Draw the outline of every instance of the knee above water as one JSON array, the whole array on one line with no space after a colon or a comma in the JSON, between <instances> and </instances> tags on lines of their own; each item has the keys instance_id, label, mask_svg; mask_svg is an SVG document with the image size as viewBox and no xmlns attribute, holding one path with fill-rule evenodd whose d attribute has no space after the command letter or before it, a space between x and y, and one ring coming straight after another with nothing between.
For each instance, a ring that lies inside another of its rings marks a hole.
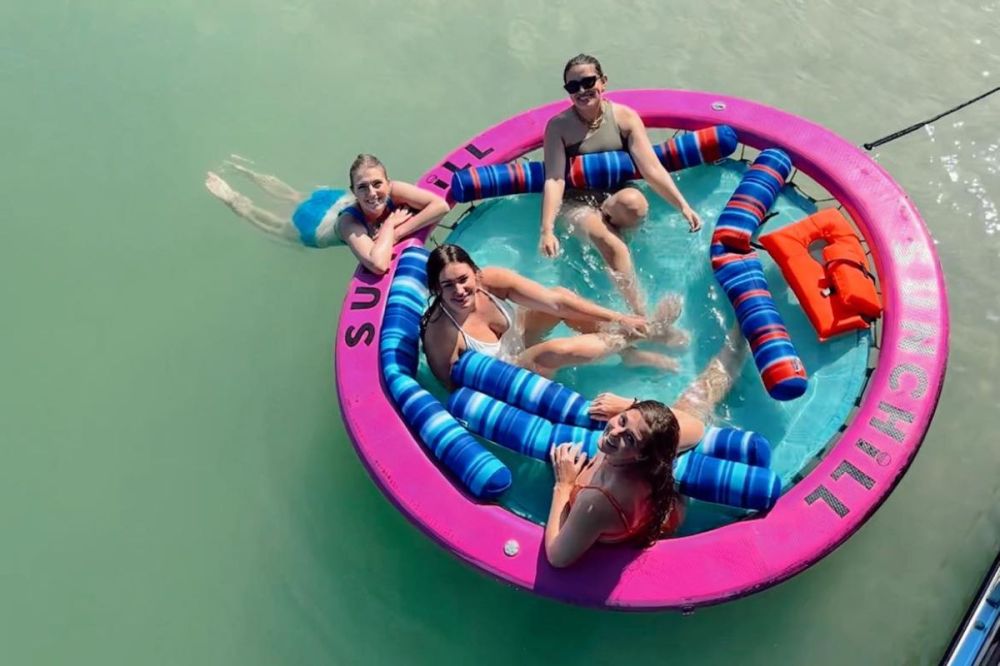
<instances>
[{"instance_id":1,"label":"knee above water","mask_svg":"<svg viewBox=\"0 0 1000 666\"><path fill-rule=\"evenodd\" d=\"M609 211L613 224L624 227L637 225L647 216L649 207L648 202L642 193L637 190L629 188L618 193Z\"/></svg>"}]
</instances>

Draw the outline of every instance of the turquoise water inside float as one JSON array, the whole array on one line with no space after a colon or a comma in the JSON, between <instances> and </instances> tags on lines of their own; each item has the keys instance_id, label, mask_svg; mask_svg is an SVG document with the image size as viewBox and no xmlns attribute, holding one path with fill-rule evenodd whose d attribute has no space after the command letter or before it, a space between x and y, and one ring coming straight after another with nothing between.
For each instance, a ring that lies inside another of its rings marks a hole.
<instances>
[{"instance_id":1,"label":"turquoise water inside float","mask_svg":"<svg viewBox=\"0 0 1000 666\"><path fill-rule=\"evenodd\" d=\"M643 183L638 184L650 202L649 220L628 237L641 286L651 310L664 295L678 292L685 302L678 325L691 333L691 343L682 350L648 344L642 347L667 353L679 361L678 373L624 366L617 355L594 365L563 369L555 379L591 398L603 391L673 402L720 348L726 332L734 322L733 309L716 282L707 259L712 227L747 167L743 162L728 160L716 165L699 167L674 175L684 195L702 217L705 229L691 234L682 218ZM716 411L716 423L764 433L773 445L772 465L787 489L825 451L847 420L864 387L872 344L871 331L852 332L821 344L778 269L765 252L760 252L771 291L809 375L809 387L804 397L782 403L768 397L749 353L731 392ZM463 246L480 266L505 266L548 286L562 285L611 308L626 310L625 303L610 280L596 250L576 238L563 222L556 225L563 255L558 262L541 257L537 250L540 195L520 195L480 203L463 218L446 241ZM512 470L515 483L500 501L508 509L535 522L545 522L551 497L552 475L547 465L495 446L491 447ZM815 212L815 203L791 187L786 187L771 210L778 214L765 223L765 234ZM697 533L742 517L744 511L692 501L682 533ZM439 395L443 395L422 359L420 381ZM550 336L572 335L572 331L561 325Z\"/></svg>"}]
</instances>

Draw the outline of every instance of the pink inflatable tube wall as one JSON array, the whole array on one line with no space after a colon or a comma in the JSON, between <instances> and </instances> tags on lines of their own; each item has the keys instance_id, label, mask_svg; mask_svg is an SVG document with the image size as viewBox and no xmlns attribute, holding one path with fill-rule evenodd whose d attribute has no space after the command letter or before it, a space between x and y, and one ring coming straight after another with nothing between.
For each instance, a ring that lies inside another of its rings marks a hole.
<instances>
[{"instance_id":1,"label":"pink inflatable tube wall","mask_svg":"<svg viewBox=\"0 0 1000 666\"><path fill-rule=\"evenodd\" d=\"M351 283L342 310L334 353L336 382L343 419L360 456L382 490L413 523L465 561L519 587L571 603L627 609L687 609L745 595L777 583L812 565L849 537L884 501L913 459L931 421L943 383L948 351L949 327L945 286L931 238L913 203L882 168L861 151L824 128L790 114L744 100L705 93L659 90L633 90L607 94L609 98L635 107L648 126L690 130L726 123L736 130L741 142L755 148L778 147L788 152L796 166L835 196L859 225L874 255L885 302L880 357L859 407L840 438L808 476L789 490L766 516L731 524L706 533L662 541L645 550L620 546L598 546L572 567L560 571L547 566L543 550L543 528L497 506L473 502L437 467L404 424L381 385L377 347L386 294L393 273L377 278L359 269ZM508 161L540 146L546 121L567 105L561 102L530 110L489 129L449 155L423 177L422 186L445 196L454 169ZM397 251L420 241L408 240Z\"/></svg>"}]
</instances>

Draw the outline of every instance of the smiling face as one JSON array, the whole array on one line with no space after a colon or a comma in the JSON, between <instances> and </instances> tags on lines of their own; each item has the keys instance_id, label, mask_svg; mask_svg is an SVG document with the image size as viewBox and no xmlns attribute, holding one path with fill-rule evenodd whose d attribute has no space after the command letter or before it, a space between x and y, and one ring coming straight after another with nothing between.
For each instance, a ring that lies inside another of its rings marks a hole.
<instances>
[{"instance_id":1,"label":"smiling face","mask_svg":"<svg viewBox=\"0 0 1000 666\"><path fill-rule=\"evenodd\" d=\"M567 70L564 77L564 83L576 92L567 91L574 105L578 111L584 112L600 106L606 82L606 78L600 74L597 66L588 63L573 65ZM587 88L589 84L593 85Z\"/></svg>"},{"instance_id":2,"label":"smiling face","mask_svg":"<svg viewBox=\"0 0 1000 666\"><path fill-rule=\"evenodd\" d=\"M379 219L385 212L391 188L391 184L383 167L373 166L359 168L353 175L351 189L354 194L363 213L369 219Z\"/></svg>"},{"instance_id":3,"label":"smiling face","mask_svg":"<svg viewBox=\"0 0 1000 666\"><path fill-rule=\"evenodd\" d=\"M598 448L611 463L620 465L632 463L644 458L645 444L651 434L651 429L637 409L629 409L610 419L598 443Z\"/></svg>"},{"instance_id":4,"label":"smiling face","mask_svg":"<svg viewBox=\"0 0 1000 666\"><path fill-rule=\"evenodd\" d=\"M455 315L467 313L475 308L476 293L480 285L480 275L467 263L455 261L447 264L441 270L438 281L440 288L442 305Z\"/></svg>"}]
</instances>

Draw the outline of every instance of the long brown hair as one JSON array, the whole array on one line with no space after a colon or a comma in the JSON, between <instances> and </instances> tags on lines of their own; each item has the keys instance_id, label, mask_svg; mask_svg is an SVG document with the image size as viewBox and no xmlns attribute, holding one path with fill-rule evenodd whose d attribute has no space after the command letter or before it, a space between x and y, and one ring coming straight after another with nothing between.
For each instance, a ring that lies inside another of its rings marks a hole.
<instances>
[{"instance_id":1,"label":"long brown hair","mask_svg":"<svg viewBox=\"0 0 1000 666\"><path fill-rule=\"evenodd\" d=\"M445 266L454 263L462 263L468 265L474 272L479 273L480 269L467 252L459 246L452 244L442 244L430 252L427 262L427 287L434 298L421 318L420 327L420 336L423 340L427 325L430 321L432 316L440 305L441 296L440 275Z\"/></svg>"},{"instance_id":2,"label":"long brown hair","mask_svg":"<svg viewBox=\"0 0 1000 666\"><path fill-rule=\"evenodd\" d=\"M652 510L652 517L644 532L636 537L646 545L652 545L661 535L664 524L677 494L674 485L673 465L678 451L680 428L677 418L671 410L660 401L646 400L637 403L633 408L638 410L651 432L644 441L643 451L644 457L637 464L650 486Z\"/></svg>"}]
</instances>

